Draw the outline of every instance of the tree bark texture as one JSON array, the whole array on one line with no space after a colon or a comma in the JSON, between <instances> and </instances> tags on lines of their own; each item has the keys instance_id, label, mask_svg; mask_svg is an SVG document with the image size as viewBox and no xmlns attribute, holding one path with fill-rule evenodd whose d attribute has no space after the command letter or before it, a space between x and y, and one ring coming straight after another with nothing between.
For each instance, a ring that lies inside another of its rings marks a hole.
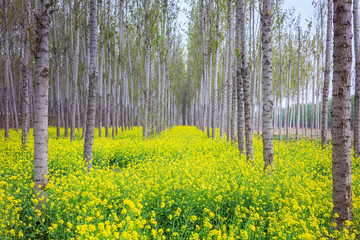
<instances>
[{"instance_id":1,"label":"tree bark texture","mask_svg":"<svg viewBox=\"0 0 360 240\"><path fill-rule=\"evenodd\" d=\"M7 5L5 2L4 12L5 16L4 14L5 21L3 22L4 32L3 40L4 42L4 58L5 62L4 71L4 88L3 99L4 103L5 127L5 139L9 139L9 131L10 125L9 118L10 112L9 114L10 96L10 60L9 43L8 20L8 12Z\"/></svg>"},{"instance_id":2,"label":"tree bark texture","mask_svg":"<svg viewBox=\"0 0 360 240\"><path fill-rule=\"evenodd\" d=\"M245 121L245 138L246 154L247 160L253 163L253 152L252 129L252 121L251 116L252 108L251 110L250 87L250 76L248 64L247 47L247 40L245 24L245 4L244 0L237 0L236 5L237 3L237 14L240 13L240 35L241 43L240 50L241 62L240 64L241 76L243 84L243 98L245 114L244 113Z\"/></svg>"},{"instance_id":3,"label":"tree bark texture","mask_svg":"<svg viewBox=\"0 0 360 240\"><path fill-rule=\"evenodd\" d=\"M299 25L298 30L298 45L299 43L298 50L298 80L297 99L297 113L296 118L297 116L296 127L296 138L297 142L299 140L300 128L300 90L301 72L301 30Z\"/></svg>"},{"instance_id":4,"label":"tree bark texture","mask_svg":"<svg viewBox=\"0 0 360 240\"><path fill-rule=\"evenodd\" d=\"M338 214L336 221L338 230L342 229L346 220L353 221L352 194L351 149L350 121L351 115L351 100L350 96L351 80L352 50L352 41L351 1L343 0L334 0L334 46L333 59L334 63L333 74L333 91L332 93L333 101L331 109L332 119L332 131L331 129L333 143L332 160L333 200L333 214Z\"/></svg>"},{"instance_id":5,"label":"tree bark texture","mask_svg":"<svg viewBox=\"0 0 360 240\"><path fill-rule=\"evenodd\" d=\"M241 30L241 6L240 8L241 2L237 0L236 5L236 37L235 35L236 50L235 54L236 54L236 86L237 92L237 124L238 142L238 146L240 154L244 153L245 151L245 144L244 140L245 129L244 118L243 85L243 81L241 73L241 68L242 58L240 50L241 48L241 40L242 42L240 28Z\"/></svg>"},{"instance_id":6,"label":"tree bark texture","mask_svg":"<svg viewBox=\"0 0 360 240\"><path fill-rule=\"evenodd\" d=\"M38 200L37 209L41 210L42 206L46 201L47 196L46 193L46 187L48 180L47 176L48 174L48 99L49 77L49 44L50 22L50 18L52 7L49 0L41 0L38 4L35 17L36 23L36 47L35 51L36 57L36 71L35 94L34 119L34 184L35 195Z\"/></svg>"},{"instance_id":7,"label":"tree bark texture","mask_svg":"<svg viewBox=\"0 0 360 240\"><path fill-rule=\"evenodd\" d=\"M263 110L263 120L262 131L263 149L264 167L264 171L266 171L268 167L272 167L273 162L274 158L273 149L273 144L272 117L273 107L272 84L272 59L271 36L271 29L272 15L271 0L263 0L263 7L261 13L261 40L263 52L262 70Z\"/></svg>"},{"instance_id":8,"label":"tree bark texture","mask_svg":"<svg viewBox=\"0 0 360 240\"><path fill-rule=\"evenodd\" d=\"M31 0L26 0L25 3L25 24L26 28L25 29L24 48L24 52L22 64L22 111L21 109L22 115L22 144L26 146L28 138L29 120L29 76L30 72L29 67L30 47L29 38L29 34L28 30L30 26L31 22L30 23L31 7Z\"/></svg>"},{"instance_id":9,"label":"tree bark texture","mask_svg":"<svg viewBox=\"0 0 360 240\"><path fill-rule=\"evenodd\" d=\"M92 167L93 147L94 133L95 125L96 103L96 96L98 84L97 71L97 28L97 0L90 0L90 56L89 89L87 117L86 130L84 146L84 153L85 165L89 172Z\"/></svg>"}]
</instances>

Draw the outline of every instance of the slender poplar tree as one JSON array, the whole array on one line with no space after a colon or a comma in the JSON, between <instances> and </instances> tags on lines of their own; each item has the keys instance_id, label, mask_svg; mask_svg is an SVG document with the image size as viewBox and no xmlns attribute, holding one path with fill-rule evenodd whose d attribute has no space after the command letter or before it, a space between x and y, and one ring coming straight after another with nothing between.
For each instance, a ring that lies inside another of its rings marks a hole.
<instances>
[{"instance_id":1,"label":"slender poplar tree","mask_svg":"<svg viewBox=\"0 0 360 240\"><path fill-rule=\"evenodd\" d=\"M98 29L97 24L97 0L90 0L90 61L89 84L89 89L88 102L86 130L84 146L84 153L85 165L89 172L92 167L93 147L94 133L95 125L96 103L96 96L98 83L97 70L97 33Z\"/></svg>"},{"instance_id":2,"label":"slender poplar tree","mask_svg":"<svg viewBox=\"0 0 360 240\"><path fill-rule=\"evenodd\" d=\"M263 105L262 128L263 151L264 165L264 171L266 171L269 166L272 168L274 158L273 149L273 142L272 117L273 107L272 84L272 59L271 38L272 34L271 30L272 14L271 0L263 0L263 7L261 13L261 40L263 53L262 68L262 89Z\"/></svg>"},{"instance_id":3,"label":"slender poplar tree","mask_svg":"<svg viewBox=\"0 0 360 240\"><path fill-rule=\"evenodd\" d=\"M355 69L355 86L354 109L354 118L353 122L354 126L354 151L357 156L360 154L360 49L359 42L360 38L359 19L359 0L354 0L353 11L354 20L353 18L354 37ZM324 107L323 110L324 112Z\"/></svg>"},{"instance_id":4,"label":"slender poplar tree","mask_svg":"<svg viewBox=\"0 0 360 240\"><path fill-rule=\"evenodd\" d=\"M329 89L330 75L331 53L331 49L332 27L332 17L333 13L332 8L333 2L332 0L328 0L327 24L326 43L325 63L324 78L323 90L322 99L321 132L321 139L322 145L324 148L327 144L328 119L328 103ZM355 18L356 18L354 13L354 23L355 23ZM355 7L355 2L359 0L355 0L354 5L354 9ZM355 40L355 45L358 44ZM355 25L354 26L354 33L356 29L355 30ZM360 60L359 61L359 66L360 68ZM359 75L360 74L360 69L359 68ZM355 135L355 130L354 132L354 137ZM355 47L355 51L356 51L356 47ZM360 75L359 76L359 80L360 79ZM359 116L359 120L360 122L360 118ZM356 37L353 38L356 39ZM360 55L359 58L360 59Z\"/></svg>"},{"instance_id":5,"label":"slender poplar tree","mask_svg":"<svg viewBox=\"0 0 360 240\"><path fill-rule=\"evenodd\" d=\"M333 85L332 98L333 100L331 109L332 117L332 143L333 147L332 156L333 205L333 213L338 215L335 219L338 231L342 229L346 220L353 221L352 192L351 147L350 121L351 117L351 100L350 96L351 82L352 48L352 33L351 8L352 2L345 0L334 0L334 46L333 60L334 64L333 73Z\"/></svg>"},{"instance_id":6,"label":"slender poplar tree","mask_svg":"<svg viewBox=\"0 0 360 240\"><path fill-rule=\"evenodd\" d=\"M43 204L45 204L47 196L46 191L46 187L48 180L48 106L49 72L49 44L50 24L51 14L53 10L50 0L40 0L37 5L35 16L36 24L36 36L35 34L36 42L35 50L36 58L36 71L35 94L34 119L34 184L35 196L38 198L37 209L41 210Z\"/></svg>"},{"instance_id":7,"label":"slender poplar tree","mask_svg":"<svg viewBox=\"0 0 360 240\"><path fill-rule=\"evenodd\" d=\"M251 109L250 86L250 76L248 64L247 45L247 40L245 22L245 4L244 0L238 0L237 5L239 4L240 12L240 30L241 46L240 51L241 61L240 66L241 72L241 76L243 83L243 89L245 117L245 138L246 152L247 160L253 163L253 151L252 130Z\"/></svg>"}]
</instances>

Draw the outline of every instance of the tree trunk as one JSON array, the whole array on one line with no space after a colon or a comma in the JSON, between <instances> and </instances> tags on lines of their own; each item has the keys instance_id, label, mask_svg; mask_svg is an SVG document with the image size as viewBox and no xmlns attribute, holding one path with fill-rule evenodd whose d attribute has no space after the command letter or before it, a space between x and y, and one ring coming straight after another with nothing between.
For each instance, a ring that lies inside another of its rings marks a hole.
<instances>
[{"instance_id":1,"label":"tree trunk","mask_svg":"<svg viewBox=\"0 0 360 240\"><path fill-rule=\"evenodd\" d=\"M76 119L77 125L76 123L77 132L80 133L80 128L82 124L81 122L81 118L80 105L81 107L80 93L78 90L76 96L77 100L76 113Z\"/></svg>"},{"instance_id":2,"label":"tree trunk","mask_svg":"<svg viewBox=\"0 0 360 240\"><path fill-rule=\"evenodd\" d=\"M257 133L259 137L262 132L262 112L263 103L262 100L262 67L261 65L263 57L262 58L262 54L260 51L260 58L258 80L259 81L258 84L258 106L257 123Z\"/></svg>"},{"instance_id":3,"label":"tree trunk","mask_svg":"<svg viewBox=\"0 0 360 240\"><path fill-rule=\"evenodd\" d=\"M230 113L227 111L228 103L228 94L229 76L228 78L229 61L230 47L231 49L230 42L230 22L233 20L230 18L231 14L231 5L232 1L228 0L227 2L228 12L228 22L226 43L225 46L226 50L225 61L223 83L223 94L222 99L221 114L220 133L220 137L224 139L224 133L226 132L227 134L227 139L229 139L229 131L226 131L227 128L227 120L226 116Z\"/></svg>"},{"instance_id":4,"label":"tree trunk","mask_svg":"<svg viewBox=\"0 0 360 240\"><path fill-rule=\"evenodd\" d=\"M297 98L297 113L296 130L296 141L300 140L299 139L300 121L300 93L301 69L301 32L300 25L298 28L298 44L299 42L298 51L298 81Z\"/></svg>"},{"instance_id":5,"label":"tree trunk","mask_svg":"<svg viewBox=\"0 0 360 240\"><path fill-rule=\"evenodd\" d=\"M219 43L218 45L217 43L215 52L216 51L215 56L216 54L215 70L214 81L214 85L212 93L213 97L212 102L212 139L215 139L216 135L217 118L218 104L218 78L219 58L219 54L220 56L219 49ZM220 16L217 15L216 26L216 35L217 39L215 40L219 41L220 39L219 26ZM217 12L218 14L218 10L217 8Z\"/></svg>"},{"instance_id":6,"label":"tree trunk","mask_svg":"<svg viewBox=\"0 0 360 240\"><path fill-rule=\"evenodd\" d=\"M29 65L30 49L29 51L30 46L29 39L29 32L28 30L30 26L31 22L30 18L31 12L31 0L26 0L25 3L25 22L24 27L25 25L24 49L22 65L22 145L24 146L26 145L28 140L29 118L29 73L30 75Z\"/></svg>"},{"instance_id":7,"label":"tree trunk","mask_svg":"<svg viewBox=\"0 0 360 240\"><path fill-rule=\"evenodd\" d=\"M345 220L353 222L352 191L351 148L350 122L351 118L351 100L350 96L351 80L352 51L351 6L351 1L341 0L334 0L334 47L333 60L334 64L333 73L333 94L332 92L333 101L331 109L332 119L332 139L333 143L332 160L333 200L333 215L337 214L339 217L335 218L338 230L342 230Z\"/></svg>"},{"instance_id":8,"label":"tree trunk","mask_svg":"<svg viewBox=\"0 0 360 240\"><path fill-rule=\"evenodd\" d=\"M73 55L72 77L71 107L70 116L70 128L71 126L70 140L73 141L75 140L75 124L76 118L77 96L77 85L78 69L79 47L79 18L76 14L78 13L80 3L76 0L74 3L75 22L74 20L75 26L75 39Z\"/></svg>"},{"instance_id":9,"label":"tree trunk","mask_svg":"<svg viewBox=\"0 0 360 240\"><path fill-rule=\"evenodd\" d=\"M255 36L255 1L251 1L250 12L250 25L251 23L250 32L250 43L251 41L250 48L251 55L250 57L252 62L250 71L251 73L252 90L251 103L252 106L251 117L252 120L253 134L256 127L255 120L256 99L256 87L257 83L256 76L256 60L255 41L256 43Z\"/></svg>"},{"instance_id":10,"label":"tree trunk","mask_svg":"<svg viewBox=\"0 0 360 240\"><path fill-rule=\"evenodd\" d=\"M29 128L34 127L34 109L35 101L33 96L34 94L33 77L33 75L31 71L30 70L29 79Z\"/></svg>"},{"instance_id":11,"label":"tree trunk","mask_svg":"<svg viewBox=\"0 0 360 240\"><path fill-rule=\"evenodd\" d=\"M202 86L201 90L202 96L201 100L202 102L202 129L205 133L206 129L206 116L207 112L206 107L206 91L208 82L207 79L207 51L206 36L205 31L206 33L206 23L205 25L206 19L206 14L204 14L204 0L200 0L200 8L201 22L202 38L202 42L201 47L203 59L202 64L202 73L201 71L202 77L202 83L201 81Z\"/></svg>"},{"instance_id":12,"label":"tree trunk","mask_svg":"<svg viewBox=\"0 0 360 240\"><path fill-rule=\"evenodd\" d=\"M288 127L289 125L289 131L288 129L289 135L289 139L292 132L293 128L292 130L293 125L292 127L293 121L293 117L294 111L293 106L291 102L291 98L290 100L289 113L289 123Z\"/></svg>"},{"instance_id":13,"label":"tree trunk","mask_svg":"<svg viewBox=\"0 0 360 240\"><path fill-rule=\"evenodd\" d=\"M283 83L283 74L282 57L282 50L281 33L281 28L280 19L279 21L278 37L279 39L279 55L280 73L280 95L279 112L279 138L281 141L282 137L282 101Z\"/></svg>"},{"instance_id":14,"label":"tree trunk","mask_svg":"<svg viewBox=\"0 0 360 240\"><path fill-rule=\"evenodd\" d=\"M302 107L301 124L301 130L302 134L305 134L304 130L305 128L305 124L304 126L305 120L305 98L304 94L305 94L303 90L302 93L302 104L301 109ZM303 72L302 74L304 75Z\"/></svg>"},{"instance_id":15,"label":"tree trunk","mask_svg":"<svg viewBox=\"0 0 360 240\"><path fill-rule=\"evenodd\" d=\"M244 140L245 129L244 131L245 126L244 121L244 112L243 85L243 81L241 73L241 69L242 59L241 61L242 56L240 56L241 52L240 53L241 43L242 39L241 38L240 27L241 29L241 6L240 8L241 2L237 0L236 5L236 34L235 38L236 44L236 53L235 53L237 57L236 60L236 78L237 100L237 126L238 146L240 154L243 154L245 150L245 144Z\"/></svg>"},{"instance_id":16,"label":"tree trunk","mask_svg":"<svg viewBox=\"0 0 360 240\"><path fill-rule=\"evenodd\" d=\"M237 139L237 99L237 82L236 75L235 62L234 60L233 69L232 82L233 82L232 89L232 99L231 108L232 106L231 113L231 133L232 139L231 139L234 143Z\"/></svg>"},{"instance_id":17,"label":"tree trunk","mask_svg":"<svg viewBox=\"0 0 360 240\"><path fill-rule=\"evenodd\" d=\"M98 98L98 104L97 102L98 108L98 132L100 138L102 135L102 129L103 125L102 121L103 117L103 77L103 70L104 52L102 47L99 48L102 50L100 52L98 68L99 69L98 82L98 94L97 92ZM101 40L101 35L100 38ZM90 84L89 87L90 89ZM102 46L102 42L101 45Z\"/></svg>"},{"instance_id":18,"label":"tree trunk","mask_svg":"<svg viewBox=\"0 0 360 240\"><path fill-rule=\"evenodd\" d=\"M64 57L66 73L65 80L65 94L64 113L64 118L65 120L64 125L65 131L64 133L65 137L68 137L69 121L69 74L69 57L68 48L67 46L64 51ZM67 20L65 8L65 0L63 0L63 7L64 27L64 42L66 46L68 45L67 23L66 19Z\"/></svg>"},{"instance_id":19,"label":"tree trunk","mask_svg":"<svg viewBox=\"0 0 360 240\"><path fill-rule=\"evenodd\" d=\"M113 85L112 87L113 91L115 94L113 94L112 99L112 108L111 113L112 111L112 118L111 116L112 121L112 125L111 123L112 129L112 138L115 138L115 122L116 108L116 91L117 93L116 86L116 66L114 69L114 81L112 85ZM116 64L117 63L113 64L116 65Z\"/></svg>"},{"instance_id":20,"label":"tree trunk","mask_svg":"<svg viewBox=\"0 0 360 240\"><path fill-rule=\"evenodd\" d=\"M110 46L108 49L108 59L107 68L108 66L107 72L108 76L107 77L106 98L105 118L105 137L109 137L110 118L110 103L111 93L110 89L111 83L111 73L112 75L111 66L111 61Z\"/></svg>"},{"instance_id":21,"label":"tree trunk","mask_svg":"<svg viewBox=\"0 0 360 240\"><path fill-rule=\"evenodd\" d=\"M145 66L145 78L146 82L144 91L144 109L143 136L146 140L149 137L150 133L149 129L150 129L149 113L150 99L150 76L151 68L150 70L151 62L151 58L150 27L150 15L149 4L149 0L145 0L145 49L146 53Z\"/></svg>"},{"instance_id":22,"label":"tree trunk","mask_svg":"<svg viewBox=\"0 0 360 240\"><path fill-rule=\"evenodd\" d=\"M15 85L14 78L11 69L11 67L9 72L10 74L10 93L12 109L13 112L14 126L16 130L17 133L18 131L18 115L16 101Z\"/></svg>"},{"instance_id":23,"label":"tree trunk","mask_svg":"<svg viewBox=\"0 0 360 240\"><path fill-rule=\"evenodd\" d=\"M233 29L233 9L232 7L233 5L231 0L228 0L229 14L228 20L229 30L229 45L228 66L228 72L227 76L228 82L228 90L227 96L228 94L227 103L227 139L228 141L233 139L232 124L232 117L233 113L232 112L233 106L232 108L233 92L234 85L233 80Z\"/></svg>"},{"instance_id":24,"label":"tree trunk","mask_svg":"<svg viewBox=\"0 0 360 240\"><path fill-rule=\"evenodd\" d=\"M49 0L40 0L36 12L36 51L36 73L35 96L34 121L34 189L36 198L38 199L37 207L41 212L42 205L46 203L47 194L46 193L46 187L48 180L48 99L49 77L49 44L50 22L50 14L52 7Z\"/></svg>"},{"instance_id":25,"label":"tree trunk","mask_svg":"<svg viewBox=\"0 0 360 240\"><path fill-rule=\"evenodd\" d=\"M319 104L320 106L319 101L319 94L320 90L319 88L316 94L316 109L315 107L316 112L315 117L316 115L316 120L315 125L316 123L315 129L315 133L317 137L319 134L319 124L320 126L319 121L320 123L319 119L320 111L319 106L320 108Z\"/></svg>"},{"instance_id":26,"label":"tree trunk","mask_svg":"<svg viewBox=\"0 0 360 240\"><path fill-rule=\"evenodd\" d=\"M4 13L4 17L5 21L3 23L4 30L3 33L4 34L3 38L4 44L4 58L5 62L4 71L4 93L3 97L4 103L5 126L5 140L10 138L9 137L9 130L10 126L9 121L9 101L10 95L9 97L10 85L10 63L9 42L9 36L8 29L9 25L8 20L7 5L5 2Z\"/></svg>"},{"instance_id":27,"label":"tree trunk","mask_svg":"<svg viewBox=\"0 0 360 240\"><path fill-rule=\"evenodd\" d=\"M306 77L306 82L305 97L305 136L308 137L307 133L308 123L308 111L307 113L308 109L308 80Z\"/></svg>"},{"instance_id":28,"label":"tree trunk","mask_svg":"<svg viewBox=\"0 0 360 240\"><path fill-rule=\"evenodd\" d=\"M120 88L120 84L118 84L117 87L117 91L116 106L116 120L115 118L116 126L116 136L118 133L119 122L120 114L120 92L121 92ZM119 69L121 69L120 67Z\"/></svg>"},{"instance_id":29,"label":"tree trunk","mask_svg":"<svg viewBox=\"0 0 360 240\"><path fill-rule=\"evenodd\" d=\"M157 107L156 114L156 132L158 135L161 131L161 115L162 103L161 98L162 94L161 93L163 80L162 82L162 69L161 60L162 56L161 51L159 46L158 50L157 55L158 65L157 63L158 71L158 75L157 94L157 104L156 109Z\"/></svg>"},{"instance_id":30,"label":"tree trunk","mask_svg":"<svg viewBox=\"0 0 360 240\"><path fill-rule=\"evenodd\" d=\"M263 134L262 132L263 146L264 170L265 172L269 165L272 169L273 157L273 145L272 116L273 108L272 85L272 60L271 37L271 29L272 15L271 0L263 0L263 7L261 17L261 25L262 33L261 38L263 53L262 71L263 77L263 120Z\"/></svg>"},{"instance_id":31,"label":"tree trunk","mask_svg":"<svg viewBox=\"0 0 360 240\"><path fill-rule=\"evenodd\" d=\"M239 64L240 64L240 68L242 81L243 85L243 99L245 114L245 133L246 149L246 153L247 161L250 161L253 165L253 154L252 131L251 111L250 92L250 80L248 64L247 47L246 31L245 22L245 4L244 0L237 0L236 4L237 12L236 11L237 17L237 22L240 26L240 40L241 38L240 47L240 52L239 56L241 56Z\"/></svg>"},{"instance_id":32,"label":"tree trunk","mask_svg":"<svg viewBox=\"0 0 360 240\"><path fill-rule=\"evenodd\" d=\"M328 105L329 85L330 75L331 53L331 49L332 27L332 0L328 0L327 32L326 39L326 51L325 62L324 81L323 90L322 103L322 107L321 130L321 136L322 146L326 148L327 142L327 134L328 126L327 128L328 114ZM355 42L355 46L358 45L356 35L356 29L354 24ZM354 15L354 23L359 24L359 18ZM359 56L356 58L360 59L359 53L358 51L356 55L356 46L355 49L355 56ZM358 62L359 68L360 68L360 60ZM360 77L360 69L359 70L359 79ZM358 0L355 0L354 5L355 9L355 2ZM358 119L360 122L360 115ZM360 89L360 84L359 87Z\"/></svg>"},{"instance_id":33,"label":"tree trunk","mask_svg":"<svg viewBox=\"0 0 360 240\"><path fill-rule=\"evenodd\" d=\"M359 0L354 0L353 13L354 19L353 23L354 27L354 41L355 63L355 86L354 109L354 121L353 119L354 127L354 152L356 156L360 156L360 48L359 43L360 39L359 18ZM325 85L324 87L324 92L325 90ZM324 106L323 108L323 113L324 111ZM329 0L330 3L331 0Z\"/></svg>"},{"instance_id":34,"label":"tree trunk","mask_svg":"<svg viewBox=\"0 0 360 240\"><path fill-rule=\"evenodd\" d=\"M90 54L89 91L88 102L86 130L84 146L84 153L85 165L89 172L92 167L93 146L94 132L95 125L96 103L97 83L98 85L97 72L97 27L97 0L90 0Z\"/></svg>"},{"instance_id":35,"label":"tree trunk","mask_svg":"<svg viewBox=\"0 0 360 240\"><path fill-rule=\"evenodd\" d=\"M60 136L60 96L59 81L60 75L59 77L60 71L60 65L58 55L58 51L59 51L58 47L58 43L56 34L55 15L52 15L53 25L52 29L53 31L53 58L55 62L55 83L54 81L55 87L55 105L56 121L57 137L59 140Z\"/></svg>"},{"instance_id":36,"label":"tree trunk","mask_svg":"<svg viewBox=\"0 0 360 240\"><path fill-rule=\"evenodd\" d=\"M276 94L274 97L274 102L275 104L273 112L273 135L276 135L277 120L278 120L277 116L278 110L278 100ZM274 92L276 92L276 89L274 89Z\"/></svg>"},{"instance_id":37,"label":"tree trunk","mask_svg":"<svg viewBox=\"0 0 360 240\"><path fill-rule=\"evenodd\" d=\"M87 125L87 118L88 100L89 82L90 62L90 37L89 24L89 20L88 20L90 16L89 12L85 14L86 28L87 29L84 29L85 34L86 44L84 44L84 48L85 64L86 71L85 72L84 94L84 108L83 131L82 129L83 133L82 136L84 140L85 138ZM88 3L87 6L85 7L88 7Z\"/></svg>"},{"instance_id":38,"label":"tree trunk","mask_svg":"<svg viewBox=\"0 0 360 240\"><path fill-rule=\"evenodd\" d=\"M209 139L211 135L211 124L212 110L211 106L212 98L212 76L213 78L212 69L212 57L213 59L212 51L211 42L212 44L211 37L208 44L210 45L209 56L208 69L207 67L208 73L208 89L207 94L208 98L206 103L208 111L206 123L207 125L207 135ZM210 25L209 28L210 30Z\"/></svg>"},{"instance_id":39,"label":"tree trunk","mask_svg":"<svg viewBox=\"0 0 360 240\"><path fill-rule=\"evenodd\" d=\"M106 95L105 124L105 137L109 137L110 115L110 104L111 92L110 90L112 73L111 70L111 44L110 33L111 29L110 20L110 8L111 10L110 0L108 0L108 9L107 17L108 37L107 42L108 40L107 59L107 80Z\"/></svg>"},{"instance_id":40,"label":"tree trunk","mask_svg":"<svg viewBox=\"0 0 360 240\"><path fill-rule=\"evenodd\" d=\"M315 83L316 79L313 79L312 88L312 95L311 112L311 127L310 131L311 139L313 139L314 125L314 110L315 94ZM314 62L316 61L316 57L314 52Z\"/></svg>"},{"instance_id":41,"label":"tree trunk","mask_svg":"<svg viewBox=\"0 0 360 240\"><path fill-rule=\"evenodd\" d=\"M286 110L285 123L285 127L286 139L289 140L289 134L290 114L290 98L291 80L291 59L289 59L288 68L288 87L286 103Z\"/></svg>"}]
</instances>

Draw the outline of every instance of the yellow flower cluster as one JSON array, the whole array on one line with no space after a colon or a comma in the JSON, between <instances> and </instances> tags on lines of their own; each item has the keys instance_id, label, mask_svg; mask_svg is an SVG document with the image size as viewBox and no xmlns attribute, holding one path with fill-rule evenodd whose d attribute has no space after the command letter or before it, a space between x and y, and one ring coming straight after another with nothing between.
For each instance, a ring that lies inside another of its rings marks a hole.
<instances>
[{"instance_id":1,"label":"yellow flower cluster","mask_svg":"<svg viewBox=\"0 0 360 240\"><path fill-rule=\"evenodd\" d=\"M94 138L94 169L90 172L85 171L83 161L83 144L81 133L77 133L76 141L70 142L67 138L56 139L56 128L49 128L49 182L47 186L47 201L42 210L42 214L35 208L37 201L33 193L33 139L30 131L29 144L25 148L21 146L21 134L11 130L10 140L0 139L0 236L6 239L207 239L358 239L360 209L359 178L359 160L353 160L353 196L355 220L345 224L352 227L351 235L346 228L342 232L334 231L332 215L331 184L331 149L321 149L319 143L306 140L296 142L274 142L274 171L269 175L263 172L262 143L260 139L254 138L254 166L247 162L244 156L239 156L236 145L221 139L208 139L204 133L194 127L180 126L166 131L148 140L142 140L142 130L138 128L121 132L114 138Z\"/></svg>"}]
</instances>

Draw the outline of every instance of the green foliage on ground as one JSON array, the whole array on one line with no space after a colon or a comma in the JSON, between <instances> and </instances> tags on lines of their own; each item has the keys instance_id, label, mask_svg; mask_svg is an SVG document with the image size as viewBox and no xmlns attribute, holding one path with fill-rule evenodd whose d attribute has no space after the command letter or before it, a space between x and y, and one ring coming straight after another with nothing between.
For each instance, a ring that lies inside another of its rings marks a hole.
<instances>
[{"instance_id":1,"label":"green foliage on ground","mask_svg":"<svg viewBox=\"0 0 360 240\"><path fill-rule=\"evenodd\" d=\"M33 192L33 138L29 139L29 145L26 149L21 148L20 134L12 131L10 141L0 140L0 236L5 239L269 239L329 239L340 236L346 238L345 230L341 233L333 231L331 189L331 148L323 151L317 141L302 140L298 142L274 142L275 163L271 174L263 174L262 143L260 139L254 138L254 167L238 154L236 144L232 144L220 139L211 140L202 132L194 127L180 126L166 131L151 139L144 141L141 135L141 128L122 132L115 138L96 138L94 142L94 169L86 174L82 157L83 147L83 139L72 142L67 139L56 140L56 128L50 128L48 201L45 206L42 220L39 223L39 214L34 208L36 201ZM355 223L359 222L359 161L353 160L353 192ZM354 226L354 238L359 226Z\"/></svg>"}]
</instances>

